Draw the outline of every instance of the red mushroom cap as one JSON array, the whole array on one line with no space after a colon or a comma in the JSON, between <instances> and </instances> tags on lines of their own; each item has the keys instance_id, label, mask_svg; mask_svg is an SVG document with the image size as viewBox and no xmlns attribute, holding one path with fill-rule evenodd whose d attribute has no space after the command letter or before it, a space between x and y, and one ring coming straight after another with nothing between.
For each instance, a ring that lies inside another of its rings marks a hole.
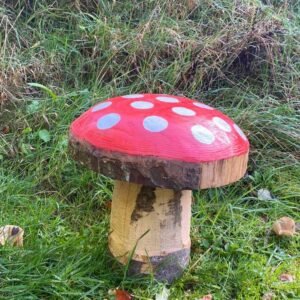
<instances>
[{"instance_id":1,"label":"red mushroom cap","mask_svg":"<svg viewBox=\"0 0 300 300\"><path fill-rule=\"evenodd\" d=\"M70 133L73 140L82 145L87 145L96 150L130 156L132 161L135 157L140 157L196 164L225 160L247 154L249 150L249 143L244 133L231 119L217 110L203 103L183 97L159 94L137 94L133 95L121 96L109 99L94 106L74 121L71 126Z\"/></svg>"}]
</instances>

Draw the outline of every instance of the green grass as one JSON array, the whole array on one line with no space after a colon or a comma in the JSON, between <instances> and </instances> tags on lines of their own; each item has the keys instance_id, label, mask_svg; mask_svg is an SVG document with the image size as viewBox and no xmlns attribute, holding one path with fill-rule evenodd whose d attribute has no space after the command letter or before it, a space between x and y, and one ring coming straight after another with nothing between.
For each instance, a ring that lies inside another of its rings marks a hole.
<instances>
[{"instance_id":1,"label":"green grass","mask_svg":"<svg viewBox=\"0 0 300 300\"><path fill-rule=\"evenodd\" d=\"M189 8L184 1L107 1L85 0L77 1L13 0L0 3L0 225L15 224L25 228L25 240L23 249L6 246L0 249L0 299L110 299L109 290L118 287L130 291L138 299L153 299L163 286L151 278L139 279L128 277L124 269L108 253L107 242L110 210L106 203L111 198L112 184L110 180L77 165L68 155L67 146L68 127L73 120L93 104L111 96L134 92L151 92L181 94L209 103L232 117L247 132L251 145L251 151L248 174L240 181L227 187L194 192L192 228L192 255L189 269L170 288L170 299L199 299L210 292L217 299L260 299L264 293L271 291L280 299L300 299L300 243L299 234L292 238L276 238L270 231L273 221L282 216L289 216L300 222L300 154L300 1L251 1L207 0ZM259 188L268 188L277 198L271 201L258 200L256 194ZM293 283L280 283L279 274L289 272L297 277Z\"/></svg>"}]
</instances>

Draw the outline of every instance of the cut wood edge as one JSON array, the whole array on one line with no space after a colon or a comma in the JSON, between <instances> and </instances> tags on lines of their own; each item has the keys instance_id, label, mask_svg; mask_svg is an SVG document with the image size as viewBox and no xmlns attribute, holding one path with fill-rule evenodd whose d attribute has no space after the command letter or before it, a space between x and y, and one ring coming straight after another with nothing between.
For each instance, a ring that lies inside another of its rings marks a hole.
<instances>
[{"instance_id":1,"label":"cut wood edge","mask_svg":"<svg viewBox=\"0 0 300 300\"><path fill-rule=\"evenodd\" d=\"M247 169L248 157L249 153L227 159L221 160L205 163L201 163L199 167L200 167L200 173L201 175L199 179L199 188L203 189L222 186L230 184L237 181L244 176Z\"/></svg>"},{"instance_id":2,"label":"cut wood edge","mask_svg":"<svg viewBox=\"0 0 300 300\"><path fill-rule=\"evenodd\" d=\"M179 190L202 189L227 185L236 181L243 177L247 169L248 156L249 152L230 158L215 161L195 163L194 162L176 161L153 156L140 156L130 155L118 152L114 152L102 149L98 149L70 134L69 141L69 148L72 156L82 164L95 171L116 180L131 182L148 186Z\"/></svg>"}]
</instances>

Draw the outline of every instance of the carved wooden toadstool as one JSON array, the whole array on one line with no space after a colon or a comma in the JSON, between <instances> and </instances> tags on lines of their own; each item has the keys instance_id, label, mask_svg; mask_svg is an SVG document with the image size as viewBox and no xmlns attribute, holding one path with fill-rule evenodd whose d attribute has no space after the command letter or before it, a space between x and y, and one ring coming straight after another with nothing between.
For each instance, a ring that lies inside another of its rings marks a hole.
<instances>
[{"instance_id":1,"label":"carved wooden toadstool","mask_svg":"<svg viewBox=\"0 0 300 300\"><path fill-rule=\"evenodd\" d=\"M199 102L183 97L155 94L138 94L111 98L94 106L73 122L70 129L69 145L74 158L93 170L115 179L111 216L111 233L109 237L110 252L124 265L131 258L129 269L131 273L148 273L153 272L158 280L170 282L179 277L189 261L190 249L191 190L222 186L236 181L244 175L247 166L249 147L249 142L240 128L229 118L216 109Z\"/></svg>"}]
</instances>

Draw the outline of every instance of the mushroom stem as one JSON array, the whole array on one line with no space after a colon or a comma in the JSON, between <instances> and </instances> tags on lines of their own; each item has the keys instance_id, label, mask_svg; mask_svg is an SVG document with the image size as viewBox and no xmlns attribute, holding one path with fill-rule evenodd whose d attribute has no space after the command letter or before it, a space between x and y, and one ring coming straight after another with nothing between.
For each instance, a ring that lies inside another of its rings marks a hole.
<instances>
[{"instance_id":1,"label":"mushroom stem","mask_svg":"<svg viewBox=\"0 0 300 300\"><path fill-rule=\"evenodd\" d=\"M153 273L158 280L170 282L179 277L188 264L190 251L190 230L191 208L191 196L192 192L189 190L176 190L150 187L128 182L115 181L115 186L113 194L111 217L111 232L109 238L109 244L110 250L114 257L123 264L127 264L130 259L129 272L132 274L146 274Z\"/></svg>"}]
</instances>

